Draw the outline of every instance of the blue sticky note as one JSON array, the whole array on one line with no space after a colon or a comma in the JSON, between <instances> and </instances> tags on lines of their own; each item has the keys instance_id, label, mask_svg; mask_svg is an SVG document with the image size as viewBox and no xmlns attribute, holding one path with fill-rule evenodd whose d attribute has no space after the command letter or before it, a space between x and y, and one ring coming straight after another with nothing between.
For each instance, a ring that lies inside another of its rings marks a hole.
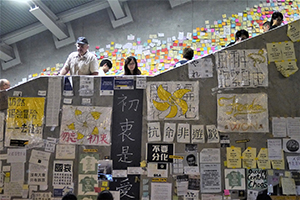
<instances>
[{"instance_id":1,"label":"blue sticky note","mask_svg":"<svg viewBox=\"0 0 300 200\"><path fill-rule=\"evenodd\" d=\"M218 24L221 24L222 22L222 20L218 20Z\"/></svg>"},{"instance_id":2,"label":"blue sticky note","mask_svg":"<svg viewBox=\"0 0 300 200\"><path fill-rule=\"evenodd\" d=\"M255 35L256 37L256 33L252 33L253 38Z\"/></svg>"},{"instance_id":3,"label":"blue sticky note","mask_svg":"<svg viewBox=\"0 0 300 200\"><path fill-rule=\"evenodd\" d=\"M235 28L235 24L231 24L231 27L234 28Z\"/></svg>"},{"instance_id":4,"label":"blue sticky note","mask_svg":"<svg viewBox=\"0 0 300 200\"><path fill-rule=\"evenodd\" d=\"M194 39L191 41L194 43L197 41Z\"/></svg>"},{"instance_id":5,"label":"blue sticky note","mask_svg":"<svg viewBox=\"0 0 300 200\"><path fill-rule=\"evenodd\" d=\"M271 3L271 7L274 7L276 5L273 3Z\"/></svg>"},{"instance_id":6,"label":"blue sticky note","mask_svg":"<svg viewBox=\"0 0 300 200\"><path fill-rule=\"evenodd\" d=\"M164 40L163 39L162 44L166 44L168 42Z\"/></svg>"},{"instance_id":7,"label":"blue sticky note","mask_svg":"<svg viewBox=\"0 0 300 200\"><path fill-rule=\"evenodd\" d=\"M202 48L206 51L207 49L207 47Z\"/></svg>"},{"instance_id":8,"label":"blue sticky note","mask_svg":"<svg viewBox=\"0 0 300 200\"><path fill-rule=\"evenodd\" d=\"M197 36L197 33L193 33L193 36Z\"/></svg>"},{"instance_id":9,"label":"blue sticky note","mask_svg":"<svg viewBox=\"0 0 300 200\"><path fill-rule=\"evenodd\" d=\"M137 41L141 41L141 38L137 38Z\"/></svg>"},{"instance_id":10,"label":"blue sticky note","mask_svg":"<svg viewBox=\"0 0 300 200\"><path fill-rule=\"evenodd\" d=\"M181 50L179 50L179 53L182 54L184 52Z\"/></svg>"}]
</instances>

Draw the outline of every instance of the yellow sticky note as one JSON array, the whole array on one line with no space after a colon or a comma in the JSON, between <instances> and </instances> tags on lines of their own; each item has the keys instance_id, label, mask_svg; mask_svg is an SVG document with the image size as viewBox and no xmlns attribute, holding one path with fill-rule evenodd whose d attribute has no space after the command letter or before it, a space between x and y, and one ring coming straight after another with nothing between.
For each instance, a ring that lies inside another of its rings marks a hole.
<instances>
[{"instance_id":1,"label":"yellow sticky note","mask_svg":"<svg viewBox=\"0 0 300 200\"><path fill-rule=\"evenodd\" d=\"M103 187L108 187L108 182L107 181L103 181L102 184Z\"/></svg>"},{"instance_id":2,"label":"yellow sticky note","mask_svg":"<svg viewBox=\"0 0 300 200\"><path fill-rule=\"evenodd\" d=\"M223 14L222 17L225 18L226 18L226 14Z\"/></svg>"}]
</instances>

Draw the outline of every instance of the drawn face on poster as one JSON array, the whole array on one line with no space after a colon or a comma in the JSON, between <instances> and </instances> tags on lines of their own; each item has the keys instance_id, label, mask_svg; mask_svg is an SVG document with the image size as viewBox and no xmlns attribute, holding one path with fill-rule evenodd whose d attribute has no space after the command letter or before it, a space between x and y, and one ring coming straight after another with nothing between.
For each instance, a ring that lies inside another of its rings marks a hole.
<instances>
[{"instance_id":1,"label":"drawn face on poster","mask_svg":"<svg viewBox=\"0 0 300 200\"><path fill-rule=\"evenodd\" d=\"M218 108L218 130L222 132L268 132L269 128L267 95L264 93L255 93L251 94L218 94L217 98L218 100L217 104Z\"/></svg>"},{"instance_id":2,"label":"drawn face on poster","mask_svg":"<svg viewBox=\"0 0 300 200\"><path fill-rule=\"evenodd\" d=\"M163 119L168 120L197 120L199 117L198 108L199 100L198 96L199 90L198 82L149 82L147 85L147 104L148 120L150 121Z\"/></svg>"},{"instance_id":3,"label":"drawn face on poster","mask_svg":"<svg viewBox=\"0 0 300 200\"><path fill-rule=\"evenodd\" d=\"M267 55L266 51L257 49L251 50L235 50L223 51L216 54L216 68L218 76L218 88L230 88L253 87L268 87L268 70Z\"/></svg>"},{"instance_id":4,"label":"drawn face on poster","mask_svg":"<svg viewBox=\"0 0 300 200\"><path fill-rule=\"evenodd\" d=\"M60 143L67 144L79 144L90 145L109 146L111 143L110 138L110 134L111 118L112 108L108 107L99 107L77 106L69 106L65 105L63 107L62 122L60 134Z\"/></svg>"},{"instance_id":5,"label":"drawn face on poster","mask_svg":"<svg viewBox=\"0 0 300 200\"><path fill-rule=\"evenodd\" d=\"M34 140L41 140L42 136L43 129L44 109L45 98L37 97L33 98L25 97L9 97L8 102L8 106L6 124L6 129L5 146L10 146L12 140L22 140L29 141L29 143Z\"/></svg>"},{"instance_id":6,"label":"drawn face on poster","mask_svg":"<svg viewBox=\"0 0 300 200\"><path fill-rule=\"evenodd\" d=\"M196 156L192 154L190 154L186 156L186 161L189 167L190 166L198 166L196 162Z\"/></svg>"}]
</instances>

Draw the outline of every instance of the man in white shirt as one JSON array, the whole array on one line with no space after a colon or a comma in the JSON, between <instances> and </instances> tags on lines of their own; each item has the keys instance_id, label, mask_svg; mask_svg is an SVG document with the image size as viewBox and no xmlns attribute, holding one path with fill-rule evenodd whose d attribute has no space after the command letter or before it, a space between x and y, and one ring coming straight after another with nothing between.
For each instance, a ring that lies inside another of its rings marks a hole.
<instances>
[{"instance_id":1,"label":"man in white shirt","mask_svg":"<svg viewBox=\"0 0 300 200\"><path fill-rule=\"evenodd\" d=\"M70 54L67 59L63 67L60 72L60 75L66 75L70 70L70 75L98 75L98 62L96 56L92 53L88 51L89 45L88 40L84 37L79 37L76 43L77 51Z\"/></svg>"},{"instance_id":2,"label":"man in white shirt","mask_svg":"<svg viewBox=\"0 0 300 200\"><path fill-rule=\"evenodd\" d=\"M112 64L111 60L107 59L103 59L100 63L99 70L99 75L102 76L106 75L107 72L112 68Z\"/></svg>"}]
</instances>

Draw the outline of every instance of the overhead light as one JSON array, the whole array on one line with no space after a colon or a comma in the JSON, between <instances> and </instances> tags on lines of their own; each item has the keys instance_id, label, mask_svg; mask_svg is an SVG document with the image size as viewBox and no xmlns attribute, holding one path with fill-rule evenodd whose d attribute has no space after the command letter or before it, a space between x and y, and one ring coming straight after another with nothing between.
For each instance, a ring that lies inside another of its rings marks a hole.
<instances>
[{"instance_id":1,"label":"overhead light","mask_svg":"<svg viewBox=\"0 0 300 200\"><path fill-rule=\"evenodd\" d=\"M47 14L41 10L41 8L37 6L34 6L36 7L30 9L29 11L46 27L60 40L67 38L68 36L64 30L60 27L59 26L54 20L47 16Z\"/></svg>"}]
</instances>

